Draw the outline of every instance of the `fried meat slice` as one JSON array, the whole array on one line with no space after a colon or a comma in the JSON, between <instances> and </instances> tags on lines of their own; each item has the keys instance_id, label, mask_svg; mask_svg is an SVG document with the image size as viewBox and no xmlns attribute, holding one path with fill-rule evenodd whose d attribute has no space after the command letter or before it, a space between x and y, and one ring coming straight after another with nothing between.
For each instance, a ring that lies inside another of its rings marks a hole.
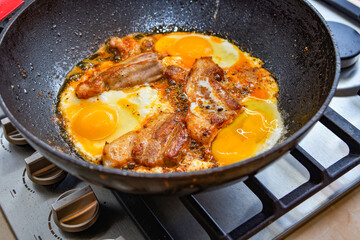
<instances>
[{"instance_id":1,"label":"fried meat slice","mask_svg":"<svg viewBox=\"0 0 360 240\"><path fill-rule=\"evenodd\" d=\"M109 44L111 48L115 48L118 52L118 55L124 60L132 56L140 53L141 51L141 45L134 39L130 36L127 36L122 38L116 37L112 37L110 40Z\"/></svg>"},{"instance_id":2,"label":"fried meat slice","mask_svg":"<svg viewBox=\"0 0 360 240\"><path fill-rule=\"evenodd\" d=\"M104 166L109 167L116 168L121 167L125 165L130 161L131 161L131 153L133 146L134 140L136 136L136 132L134 131L130 131L132 132L127 133L110 143L106 143L103 150L103 154L102 158Z\"/></svg>"},{"instance_id":3,"label":"fried meat slice","mask_svg":"<svg viewBox=\"0 0 360 240\"><path fill-rule=\"evenodd\" d=\"M186 118L187 129L190 136L197 141L205 145L210 144L217 134L220 129L231 123L238 114L241 109L240 105L218 82L224 78L224 72L219 66L212 61L211 57L204 57L196 60L189 74L184 90L190 103Z\"/></svg>"},{"instance_id":4,"label":"fried meat slice","mask_svg":"<svg viewBox=\"0 0 360 240\"><path fill-rule=\"evenodd\" d=\"M170 113L163 113L158 116L148 121L140 130L130 132L110 143L106 143L103 152L103 161L105 166L122 167L128 163L133 162L139 165L147 167L168 166L173 166L177 164L181 158L180 154L188 142L188 136L184 121L184 117L178 114Z\"/></svg>"},{"instance_id":5,"label":"fried meat slice","mask_svg":"<svg viewBox=\"0 0 360 240\"><path fill-rule=\"evenodd\" d=\"M167 67L165 72L164 74L167 78L175 81L176 82L181 83L185 83L186 82L186 78L188 74L188 71L184 69L174 65L171 65Z\"/></svg>"},{"instance_id":6,"label":"fried meat slice","mask_svg":"<svg viewBox=\"0 0 360 240\"><path fill-rule=\"evenodd\" d=\"M139 42L140 44L140 48L142 52L148 52L153 50L155 45L156 40L152 37L146 37L142 38Z\"/></svg>"},{"instance_id":7,"label":"fried meat slice","mask_svg":"<svg viewBox=\"0 0 360 240\"><path fill-rule=\"evenodd\" d=\"M162 77L164 72L163 67L159 60L159 55L155 53L143 53L129 58L121 63L111 67L79 84L76 89L76 94L79 99L86 99L95 96L105 91L112 90L117 90L142 84L156 81Z\"/></svg>"}]
</instances>

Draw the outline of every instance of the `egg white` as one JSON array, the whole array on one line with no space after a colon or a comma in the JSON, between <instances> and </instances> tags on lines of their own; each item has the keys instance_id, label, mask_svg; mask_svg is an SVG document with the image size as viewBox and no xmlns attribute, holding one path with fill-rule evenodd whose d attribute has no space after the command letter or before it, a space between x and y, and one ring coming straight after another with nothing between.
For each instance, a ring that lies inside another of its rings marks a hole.
<instances>
[{"instance_id":1,"label":"egg white","mask_svg":"<svg viewBox=\"0 0 360 240\"><path fill-rule=\"evenodd\" d=\"M60 100L59 109L61 113L68 137L80 154L90 161L96 163L101 159L101 151L96 151L100 154L94 154L93 148L98 150L103 148L105 142L111 142L127 132L140 128L145 120L151 116L156 115L161 111L173 111L172 107L157 90L148 86L139 87L122 91L108 91L103 93L98 96L87 99L81 99L77 98L74 87L70 86L62 93ZM72 121L78 112L89 104L94 104L105 105L113 109L117 112L118 119L118 125L115 131L109 136L104 139L95 141L87 139L77 134L72 127Z\"/></svg>"},{"instance_id":2,"label":"egg white","mask_svg":"<svg viewBox=\"0 0 360 240\"><path fill-rule=\"evenodd\" d=\"M161 92L147 85L124 90L113 90L104 92L98 96L87 99L80 99L76 97L75 90L77 83L68 86L62 93L60 98L59 107L68 138L80 154L89 161L95 163L100 163L102 151L97 151L96 155L91 148L101 150L106 142L111 142L126 133L140 128L149 117L158 115L161 112L174 112L172 105L165 99ZM87 139L77 134L72 127L72 121L78 112L90 104L98 104L105 105L115 110L119 119L117 128L112 134L104 139L95 141ZM226 40L205 35L193 33L172 33L160 38L156 44L161 43L162 39L171 38L173 43L185 37L191 36L195 36L203 38L210 44L213 51L211 55L214 62L224 69L229 68L241 60L247 60L254 67L261 67L262 61L259 59L251 57L250 54L243 52L237 47ZM276 126L270 134L268 134L266 140L258 145L254 155L259 154L273 147L277 143L284 133L284 127L282 119L277 106L277 100L274 96L277 91L277 85L274 80L273 84L276 88L270 88L271 96L270 100L262 100L251 97L244 98L242 103L249 111L253 111L267 109L263 111L270 113L276 122ZM161 60L164 67L171 65L184 67L181 56L166 56ZM196 102L191 103L189 111L197 115L200 109ZM200 86L211 89L207 81L200 81ZM194 171L199 167L194 163ZM221 102L216 103L221 105Z\"/></svg>"},{"instance_id":3,"label":"egg white","mask_svg":"<svg viewBox=\"0 0 360 240\"><path fill-rule=\"evenodd\" d=\"M284 131L283 121L278 110L276 99L266 100L253 97L247 97L242 101L243 109L242 111L232 123L221 130L215 139L212 144L212 152L215 158L219 163L220 166L230 164L256 155L268 150L278 143ZM255 127L257 130L254 131Z\"/></svg>"},{"instance_id":4,"label":"egg white","mask_svg":"<svg viewBox=\"0 0 360 240\"><path fill-rule=\"evenodd\" d=\"M250 110L256 109L260 109L265 112L269 115L271 115L272 121L272 125L276 126L275 127L271 129L271 133L267 136L267 138L264 143L260 144L255 152L255 155L262 153L270 149L276 145L282 136L285 131L284 128L284 124L277 105L277 100L273 98L274 99L266 100L262 100L252 97L246 97L243 102L246 106L245 107Z\"/></svg>"},{"instance_id":5,"label":"egg white","mask_svg":"<svg viewBox=\"0 0 360 240\"><path fill-rule=\"evenodd\" d=\"M206 40L211 46L214 52L209 56L212 56L213 61L218 64L222 68L226 68L230 67L235 64L238 60L241 52L239 48L226 40L211 36L201 34L191 33L171 33L159 39L157 43L158 45L162 45L161 41L165 41L168 39L176 39L173 43L175 45L177 41L181 39L186 37L193 36L200 37ZM170 58L171 59L175 57L174 62L178 61L179 56L169 56L171 57L165 60L171 62ZM174 46L168 46L168 48L172 48ZM212 39L218 39L215 41ZM162 61L165 62L167 61Z\"/></svg>"}]
</instances>

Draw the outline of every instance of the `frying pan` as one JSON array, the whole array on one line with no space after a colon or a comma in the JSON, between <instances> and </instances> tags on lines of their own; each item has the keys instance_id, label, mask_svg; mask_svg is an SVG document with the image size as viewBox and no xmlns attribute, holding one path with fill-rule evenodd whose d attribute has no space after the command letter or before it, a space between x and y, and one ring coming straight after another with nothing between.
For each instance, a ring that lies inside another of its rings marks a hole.
<instances>
[{"instance_id":1,"label":"frying pan","mask_svg":"<svg viewBox=\"0 0 360 240\"><path fill-rule=\"evenodd\" d=\"M286 1L269 0L259 1L248 0L234 1L227 0L207 1L174 1L164 0L160 1L76 0L63 1L51 0L41 0L31 2L21 9L2 32L0 50L1 62L0 103L5 113L33 147L39 151L51 161L71 174L89 182L129 193L150 194L187 194L243 179L248 175L254 173L289 151L322 115L334 93L339 75L339 58L328 27L316 11L306 2L298 0ZM252 158L223 167L188 173L170 173L160 174L140 173L94 165L76 156L67 143L61 136L59 127L55 121L57 95L66 75L76 63L89 56L102 43L111 36L124 36L129 33L138 32L161 32L172 31L178 29L210 33L229 38L244 50L264 61L264 67L274 74L280 85L279 106L284 115L287 131L282 142L271 149Z\"/></svg>"}]
</instances>

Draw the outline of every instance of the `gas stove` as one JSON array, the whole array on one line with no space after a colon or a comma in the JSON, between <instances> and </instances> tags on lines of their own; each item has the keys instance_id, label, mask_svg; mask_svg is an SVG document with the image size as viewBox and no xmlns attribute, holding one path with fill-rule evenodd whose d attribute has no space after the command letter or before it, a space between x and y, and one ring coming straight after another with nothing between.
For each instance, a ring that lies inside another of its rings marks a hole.
<instances>
[{"instance_id":1,"label":"gas stove","mask_svg":"<svg viewBox=\"0 0 360 240\"><path fill-rule=\"evenodd\" d=\"M360 61L354 65L342 71L338 90L325 114L295 149L255 175L250 176L244 181L214 190L183 197L161 196L138 196L121 193L90 184L62 171L55 174L61 181L47 185L40 185L32 167L37 161L34 149L23 142L20 135L13 135L15 139L6 139L4 131L0 128L0 201L1 207L16 238L22 239L195 239L221 238L226 239L277 239L285 236L342 196L360 184L360 96L356 95L360 87ZM310 1L327 20L343 23L360 32L358 23L338 12L325 3L317 1ZM70 215L81 215L77 222L71 226L63 227L59 221L61 214ZM3 125L10 126L2 112L0 116ZM50 164L43 167L50 169L56 168ZM67 210L68 205L78 210ZM21 145L16 145L8 141L14 141ZM84 203L86 207L81 207L79 203ZM78 232L69 231L83 230Z\"/></svg>"}]
</instances>

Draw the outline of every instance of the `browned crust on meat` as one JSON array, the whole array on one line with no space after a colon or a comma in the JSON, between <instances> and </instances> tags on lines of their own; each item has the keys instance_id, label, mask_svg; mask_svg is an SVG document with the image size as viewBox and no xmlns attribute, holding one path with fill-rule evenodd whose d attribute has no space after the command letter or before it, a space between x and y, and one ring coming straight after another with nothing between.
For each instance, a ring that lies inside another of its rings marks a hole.
<instances>
[{"instance_id":1,"label":"browned crust on meat","mask_svg":"<svg viewBox=\"0 0 360 240\"><path fill-rule=\"evenodd\" d=\"M102 77L95 77L88 81L83 82L78 85L77 84L76 93L77 97L81 99L86 99L97 95L107 90L107 88L105 83L102 79Z\"/></svg>"},{"instance_id":2,"label":"browned crust on meat","mask_svg":"<svg viewBox=\"0 0 360 240\"><path fill-rule=\"evenodd\" d=\"M168 146L164 154L165 158L173 160L177 158L178 157L181 150L188 140L188 135L185 127L184 124L181 124L181 126L179 126L177 130L176 137L173 138L168 145Z\"/></svg>"},{"instance_id":3,"label":"browned crust on meat","mask_svg":"<svg viewBox=\"0 0 360 240\"><path fill-rule=\"evenodd\" d=\"M211 86L214 90L214 94L223 102L225 103L225 105L229 107L229 109L236 111L240 110L241 109L241 105L228 93L226 89L215 80L211 78L210 80L209 78L209 82Z\"/></svg>"},{"instance_id":4,"label":"browned crust on meat","mask_svg":"<svg viewBox=\"0 0 360 240\"><path fill-rule=\"evenodd\" d=\"M111 67L105 70L99 74L79 84L76 89L75 92L78 98L85 99L95 96L109 90L119 90L125 88L152 82L153 82L163 77L163 67L161 63L158 59L159 55L155 53L146 53L134 56L121 63Z\"/></svg>"},{"instance_id":5,"label":"browned crust on meat","mask_svg":"<svg viewBox=\"0 0 360 240\"><path fill-rule=\"evenodd\" d=\"M151 37L146 37L142 38L139 42L141 46L141 48L140 46L142 52L148 52L153 50L155 45L155 39Z\"/></svg>"},{"instance_id":6,"label":"browned crust on meat","mask_svg":"<svg viewBox=\"0 0 360 240\"><path fill-rule=\"evenodd\" d=\"M135 162L141 165L146 166L152 167L158 165L164 165L160 158L158 161L161 146L158 139L154 139L155 134L168 119L174 117L169 113L162 113L158 117L151 119L148 123L143 126L145 127L138 132L134 147L132 151L132 156Z\"/></svg>"},{"instance_id":7,"label":"browned crust on meat","mask_svg":"<svg viewBox=\"0 0 360 240\"><path fill-rule=\"evenodd\" d=\"M123 38L115 37L111 38L109 43L111 48L114 48L118 50L118 55L122 58L120 59L124 60L132 56L140 53L141 51L141 47L139 43L134 39L130 36L127 36Z\"/></svg>"},{"instance_id":8,"label":"browned crust on meat","mask_svg":"<svg viewBox=\"0 0 360 240\"><path fill-rule=\"evenodd\" d=\"M178 164L181 159L181 152L184 147L188 145L188 135L184 121L184 117L173 113L163 113L158 116L150 120L140 130L131 132L122 136L114 141L105 145L103 155L103 161L106 166L117 166L121 167L130 162L135 162L138 166L153 167L159 167Z\"/></svg>"},{"instance_id":9,"label":"browned crust on meat","mask_svg":"<svg viewBox=\"0 0 360 240\"><path fill-rule=\"evenodd\" d=\"M150 83L155 81L161 78L163 73L161 61L144 61L144 62L132 64L127 65L116 71L111 74L108 78L104 79L105 82L108 90L120 90L124 88L132 87L146 83Z\"/></svg>"},{"instance_id":10,"label":"browned crust on meat","mask_svg":"<svg viewBox=\"0 0 360 240\"><path fill-rule=\"evenodd\" d=\"M111 143L106 142L104 147L103 149L103 153L102 158L104 166L118 168L122 167L127 164L132 158L131 154L131 150L133 147L134 140L137 134L133 131L123 135L119 138L115 140Z\"/></svg>"},{"instance_id":11,"label":"browned crust on meat","mask_svg":"<svg viewBox=\"0 0 360 240\"><path fill-rule=\"evenodd\" d=\"M192 111L191 106L187 113L186 118L187 128L190 136L197 141L205 145L209 145L215 137L220 129L232 122L239 112L242 106L217 82L224 79L224 72L218 65L213 62L211 57L204 57L196 60L192 68L185 86L184 90L188 97L190 104L195 104L198 109Z\"/></svg>"},{"instance_id":12,"label":"browned crust on meat","mask_svg":"<svg viewBox=\"0 0 360 240\"><path fill-rule=\"evenodd\" d=\"M169 66L168 66L164 74L166 78L171 79L175 81L180 83L184 83L186 82L186 78L188 74L188 71L184 69L177 66L171 65Z\"/></svg>"}]
</instances>

